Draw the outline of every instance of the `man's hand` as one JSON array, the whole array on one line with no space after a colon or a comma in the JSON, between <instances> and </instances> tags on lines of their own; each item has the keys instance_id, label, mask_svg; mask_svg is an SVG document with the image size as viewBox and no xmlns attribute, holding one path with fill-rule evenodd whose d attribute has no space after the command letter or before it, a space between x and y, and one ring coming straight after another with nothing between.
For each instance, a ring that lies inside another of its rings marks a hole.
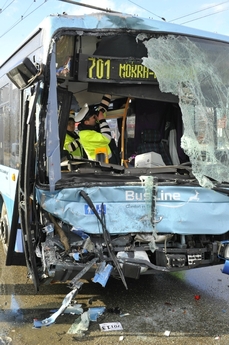
<instances>
[{"instance_id":1,"label":"man's hand","mask_svg":"<svg viewBox=\"0 0 229 345\"><path fill-rule=\"evenodd\" d=\"M99 111L99 113L97 117L98 121L104 119L105 119L104 113L101 111Z\"/></svg>"}]
</instances>

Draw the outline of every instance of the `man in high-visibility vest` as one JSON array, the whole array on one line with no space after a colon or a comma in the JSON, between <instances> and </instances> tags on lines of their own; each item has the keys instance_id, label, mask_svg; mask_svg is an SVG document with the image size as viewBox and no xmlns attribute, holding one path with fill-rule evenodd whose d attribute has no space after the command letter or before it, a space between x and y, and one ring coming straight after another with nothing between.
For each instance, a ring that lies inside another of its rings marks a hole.
<instances>
[{"instance_id":1,"label":"man in high-visibility vest","mask_svg":"<svg viewBox=\"0 0 229 345\"><path fill-rule=\"evenodd\" d=\"M101 148L101 152L105 152L105 154L108 158L112 164L112 153L109 145L112 138L110 128L105 118L104 114L108 109L109 104L111 99L111 95L104 95L99 106L97 110L91 108L90 109L86 103L83 108L78 113L75 118L76 122L80 122L78 126L80 141L88 157L88 159L95 160L97 159L97 153Z\"/></svg>"},{"instance_id":2,"label":"man in high-visibility vest","mask_svg":"<svg viewBox=\"0 0 229 345\"><path fill-rule=\"evenodd\" d=\"M70 111L67 128L67 130L64 143L64 149L68 151L72 156L75 159L83 157L83 150L81 145L80 142L78 134L75 131L75 112L71 111Z\"/></svg>"}]
</instances>

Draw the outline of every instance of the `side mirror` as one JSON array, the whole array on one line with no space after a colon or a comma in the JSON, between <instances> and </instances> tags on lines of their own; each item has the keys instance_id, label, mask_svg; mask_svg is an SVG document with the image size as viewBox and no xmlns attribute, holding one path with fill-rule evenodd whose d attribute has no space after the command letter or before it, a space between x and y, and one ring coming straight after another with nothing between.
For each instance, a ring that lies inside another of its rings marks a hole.
<instances>
[{"instance_id":1,"label":"side mirror","mask_svg":"<svg viewBox=\"0 0 229 345\"><path fill-rule=\"evenodd\" d=\"M7 73L7 75L11 81L15 84L17 88L22 90L23 89L31 85L29 81L37 75L38 75L38 71L34 64L30 61L30 59L26 57L22 62L17 65L11 70Z\"/></svg>"}]
</instances>

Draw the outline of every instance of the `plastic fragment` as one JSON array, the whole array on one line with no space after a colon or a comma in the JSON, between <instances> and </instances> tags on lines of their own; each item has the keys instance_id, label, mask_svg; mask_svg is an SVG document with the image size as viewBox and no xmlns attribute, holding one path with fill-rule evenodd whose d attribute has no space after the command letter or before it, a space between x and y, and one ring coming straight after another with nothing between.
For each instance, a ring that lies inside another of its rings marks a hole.
<instances>
[{"instance_id":1,"label":"plastic fragment","mask_svg":"<svg viewBox=\"0 0 229 345\"><path fill-rule=\"evenodd\" d=\"M124 340L124 336L120 336L119 339L119 341L123 341Z\"/></svg>"},{"instance_id":2,"label":"plastic fragment","mask_svg":"<svg viewBox=\"0 0 229 345\"><path fill-rule=\"evenodd\" d=\"M5 345L11 345L12 343L12 339L11 338L7 336L2 336L4 337L0 337L0 344Z\"/></svg>"},{"instance_id":3,"label":"plastic fragment","mask_svg":"<svg viewBox=\"0 0 229 345\"><path fill-rule=\"evenodd\" d=\"M166 330L164 333L165 336L169 337L170 335L170 331Z\"/></svg>"},{"instance_id":4,"label":"plastic fragment","mask_svg":"<svg viewBox=\"0 0 229 345\"><path fill-rule=\"evenodd\" d=\"M90 321L97 321L97 318L103 314L106 308L104 307L91 307L93 308L89 308L88 313L89 313L89 317Z\"/></svg>"},{"instance_id":5,"label":"plastic fragment","mask_svg":"<svg viewBox=\"0 0 229 345\"><path fill-rule=\"evenodd\" d=\"M75 305L71 305L66 308L64 312L64 314L82 314L83 312L82 304L73 304Z\"/></svg>"},{"instance_id":6,"label":"plastic fragment","mask_svg":"<svg viewBox=\"0 0 229 345\"><path fill-rule=\"evenodd\" d=\"M89 324L89 315L88 311L86 311L79 317L78 317L69 329L67 333L70 334L76 334L83 335L83 332L88 330Z\"/></svg>"},{"instance_id":7,"label":"plastic fragment","mask_svg":"<svg viewBox=\"0 0 229 345\"><path fill-rule=\"evenodd\" d=\"M73 253L72 255L75 261L79 261L80 259L80 254L78 253Z\"/></svg>"},{"instance_id":8,"label":"plastic fragment","mask_svg":"<svg viewBox=\"0 0 229 345\"><path fill-rule=\"evenodd\" d=\"M195 297L195 300L198 300L202 297L199 295L195 295L194 299Z\"/></svg>"},{"instance_id":9,"label":"plastic fragment","mask_svg":"<svg viewBox=\"0 0 229 345\"><path fill-rule=\"evenodd\" d=\"M100 283L104 288L106 284L113 268L113 266L109 264L108 263L105 267L106 262L102 262L99 266L97 270L93 279L91 280L95 283Z\"/></svg>"},{"instance_id":10,"label":"plastic fragment","mask_svg":"<svg viewBox=\"0 0 229 345\"><path fill-rule=\"evenodd\" d=\"M125 314L120 314L120 317L124 317L130 315L129 313L123 313Z\"/></svg>"}]
</instances>

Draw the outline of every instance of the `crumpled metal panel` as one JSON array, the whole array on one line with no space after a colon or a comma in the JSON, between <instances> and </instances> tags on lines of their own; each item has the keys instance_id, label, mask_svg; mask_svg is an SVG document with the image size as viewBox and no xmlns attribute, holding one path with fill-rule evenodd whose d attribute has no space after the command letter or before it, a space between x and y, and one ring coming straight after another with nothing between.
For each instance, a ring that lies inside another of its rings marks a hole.
<instances>
[{"instance_id":1,"label":"crumpled metal panel","mask_svg":"<svg viewBox=\"0 0 229 345\"><path fill-rule=\"evenodd\" d=\"M90 234L102 234L102 229L91 209L80 195L80 191L83 190L88 194L95 206L97 211L100 212L102 202L104 205L106 226L110 234L119 234L145 232L153 232L153 226L150 218L149 209L149 201L144 200L147 196L144 186L119 186L109 187L105 187L79 188L66 189L50 193L50 192L37 189L37 198L43 208L52 214L78 229ZM229 211L228 197L215 191L199 187L169 186L159 186L157 189L156 213L156 231L160 233L195 234L221 234L228 231Z\"/></svg>"}]
</instances>

